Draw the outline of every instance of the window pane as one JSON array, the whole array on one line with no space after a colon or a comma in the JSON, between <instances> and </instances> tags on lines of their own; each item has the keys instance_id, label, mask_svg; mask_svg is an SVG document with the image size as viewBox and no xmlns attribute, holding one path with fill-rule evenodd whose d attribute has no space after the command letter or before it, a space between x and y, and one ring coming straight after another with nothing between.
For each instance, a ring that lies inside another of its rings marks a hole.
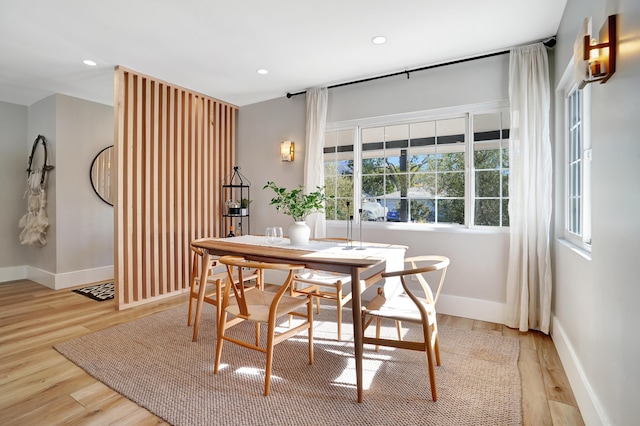
<instances>
[{"instance_id":1,"label":"window pane","mask_svg":"<svg viewBox=\"0 0 640 426\"><path fill-rule=\"evenodd\" d=\"M433 223L435 219L435 203L433 199L411 199L410 202L410 207L411 221L418 223Z\"/></svg>"},{"instance_id":2,"label":"window pane","mask_svg":"<svg viewBox=\"0 0 640 426\"><path fill-rule=\"evenodd\" d=\"M442 154L438 162L438 171L451 171L464 170L464 166L465 162L464 157L464 152L451 152Z\"/></svg>"},{"instance_id":3,"label":"window pane","mask_svg":"<svg viewBox=\"0 0 640 426\"><path fill-rule=\"evenodd\" d=\"M476 179L476 187L475 189L476 193L476 197L499 197L501 188L500 183L500 171L477 171L475 175Z\"/></svg>"},{"instance_id":4,"label":"window pane","mask_svg":"<svg viewBox=\"0 0 640 426\"><path fill-rule=\"evenodd\" d=\"M463 143L465 142L466 124L466 120L463 118L453 118L455 119L438 120L436 124L436 143L439 145L448 144Z\"/></svg>"},{"instance_id":5,"label":"window pane","mask_svg":"<svg viewBox=\"0 0 640 426\"><path fill-rule=\"evenodd\" d=\"M381 203L376 200L368 199L363 199L361 203L362 209L362 220L367 221L382 221L386 220L387 214L387 210Z\"/></svg>"},{"instance_id":6,"label":"window pane","mask_svg":"<svg viewBox=\"0 0 640 426\"><path fill-rule=\"evenodd\" d=\"M503 170L502 173L502 191L501 195L505 198L509 196L509 170Z\"/></svg>"},{"instance_id":7,"label":"window pane","mask_svg":"<svg viewBox=\"0 0 640 426\"><path fill-rule=\"evenodd\" d=\"M409 125L404 124L402 125L385 126L384 131L384 140L387 141L400 141L398 140L407 141L409 138Z\"/></svg>"},{"instance_id":8,"label":"window pane","mask_svg":"<svg viewBox=\"0 0 640 426\"><path fill-rule=\"evenodd\" d=\"M507 199L503 199L502 202L502 226L509 226L509 211L508 213L509 200Z\"/></svg>"},{"instance_id":9,"label":"window pane","mask_svg":"<svg viewBox=\"0 0 640 426\"><path fill-rule=\"evenodd\" d=\"M390 199L388 198L383 201L387 209L387 220L394 222L407 221L407 200L405 199L394 198Z\"/></svg>"},{"instance_id":10,"label":"window pane","mask_svg":"<svg viewBox=\"0 0 640 426\"><path fill-rule=\"evenodd\" d=\"M409 157L408 164L408 170L413 172L428 171L434 168L434 155L413 155Z\"/></svg>"},{"instance_id":11,"label":"window pane","mask_svg":"<svg viewBox=\"0 0 640 426\"><path fill-rule=\"evenodd\" d=\"M336 201L337 210L336 213L336 220L348 220L350 215L352 214L353 208L353 203L351 198L347 199L341 198L337 198ZM347 204L349 201L350 205L348 207Z\"/></svg>"},{"instance_id":12,"label":"window pane","mask_svg":"<svg viewBox=\"0 0 640 426\"><path fill-rule=\"evenodd\" d=\"M435 143L435 121L427 121L425 122L413 123L409 125L409 131L411 142L411 146L423 146L427 144L426 141L431 140L431 144Z\"/></svg>"},{"instance_id":13,"label":"window pane","mask_svg":"<svg viewBox=\"0 0 640 426\"><path fill-rule=\"evenodd\" d=\"M474 151L474 167L477 169L495 169L500 167L501 160L500 155L500 149L477 149L477 147Z\"/></svg>"},{"instance_id":14,"label":"window pane","mask_svg":"<svg viewBox=\"0 0 640 426\"><path fill-rule=\"evenodd\" d=\"M437 205L438 223L451 223L464 224L464 199L442 199L437 201Z\"/></svg>"},{"instance_id":15,"label":"window pane","mask_svg":"<svg viewBox=\"0 0 640 426\"><path fill-rule=\"evenodd\" d=\"M452 172L450 173L442 173L438 175L438 195L444 197L465 197L465 188L464 173L460 172Z\"/></svg>"},{"instance_id":16,"label":"window pane","mask_svg":"<svg viewBox=\"0 0 640 426\"><path fill-rule=\"evenodd\" d=\"M421 173L412 175L411 183L410 196L414 198L431 198L435 197L436 191L436 173Z\"/></svg>"},{"instance_id":17,"label":"window pane","mask_svg":"<svg viewBox=\"0 0 640 426\"><path fill-rule=\"evenodd\" d=\"M475 205L475 224L481 226L499 226L500 214L500 199L477 199Z\"/></svg>"},{"instance_id":18,"label":"window pane","mask_svg":"<svg viewBox=\"0 0 640 426\"><path fill-rule=\"evenodd\" d=\"M386 163L384 158L380 157L376 157L374 158L363 158L362 163L362 173L365 174L379 173L383 173L386 167Z\"/></svg>"},{"instance_id":19,"label":"window pane","mask_svg":"<svg viewBox=\"0 0 640 426\"><path fill-rule=\"evenodd\" d=\"M324 178L325 191L328 195L332 195L337 198L331 201L326 202L325 209L325 213L328 220L340 220L345 216L341 211L347 201L339 197L347 197L352 200L354 190L353 185L353 152L355 140L355 129L345 129L347 130L331 131L325 132L324 159L324 166L325 180Z\"/></svg>"},{"instance_id":20,"label":"window pane","mask_svg":"<svg viewBox=\"0 0 640 426\"><path fill-rule=\"evenodd\" d=\"M508 143L506 144L507 148L504 148L500 151L502 151L502 167L506 169L509 169L510 165L509 164L509 154Z\"/></svg>"},{"instance_id":21,"label":"window pane","mask_svg":"<svg viewBox=\"0 0 640 426\"><path fill-rule=\"evenodd\" d=\"M342 175L337 177L336 188L336 196L346 198L353 198L354 191L353 186L353 175Z\"/></svg>"},{"instance_id":22,"label":"window pane","mask_svg":"<svg viewBox=\"0 0 640 426\"><path fill-rule=\"evenodd\" d=\"M336 220L336 200L334 199L335 200L326 201L325 207L325 211L326 219L329 220Z\"/></svg>"},{"instance_id":23,"label":"window pane","mask_svg":"<svg viewBox=\"0 0 640 426\"><path fill-rule=\"evenodd\" d=\"M362 143L379 142L384 141L384 127L377 127L373 128L368 128L362 129L361 134Z\"/></svg>"},{"instance_id":24,"label":"window pane","mask_svg":"<svg viewBox=\"0 0 640 426\"><path fill-rule=\"evenodd\" d=\"M336 185L337 177L335 176L329 175L325 175L324 183L325 187L325 192L327 195L331 195L335 196L336 194Z\"/></svg>"},{"instance_id":25,"label":"window pane","mask_svg":"<svg viewBox=\"0 0 640 426\"><path fill-rule=\"evenodd\" d=\"M384 175L380 174L381 175L371 175L362 177L362 193L363 197L380 197L384 195Z\"/></svg>"},{"instance_id":26,"label":"window pane","mask_svg":"<svg viewBox=\"0 0 640 426\"><path fill-rule=\"evenodd\" d=\"M407 192L407 174L387 174L386 177L385 188L385 192L387 195L398 196L406 196Z\"/></svg>"},{"instance_id":27,"label":"window pane","mask_svg":"<svg viewBox=\"0 0 640 426\"><path fill-rule=\"evenodd\" d=\"M334 176L337 174L338 166L338 162L336 161L325 161L324 164L324 171L325 177L328 176ZM325 158L327 157L325 154Z\"/></svg>"}]
</instances>

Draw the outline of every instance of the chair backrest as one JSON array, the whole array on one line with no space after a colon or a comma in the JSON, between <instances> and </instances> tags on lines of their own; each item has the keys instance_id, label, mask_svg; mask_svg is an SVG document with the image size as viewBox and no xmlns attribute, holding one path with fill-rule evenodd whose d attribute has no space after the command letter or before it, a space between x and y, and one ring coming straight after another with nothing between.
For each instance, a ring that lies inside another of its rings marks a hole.
<instances>
[{"instance_id":1,"label":"chair backrest","mask_svg":"<svg viewBox=\"0 0 640 426\"><path fill-rule=\"evenodd\" d=\"M202 249L199 247L194 246L194 243L205 241L210 241L210 238L202 238L194 240L190 243L191 252L193 253L192 259L192 277L199 277L200 272L199 265L204 253ZM211 257L209 268L211 268L215 266L218 260L218 257Z\"/></svg>"},{"instance_id":2,"label":"chair backrest","mask_svg":"<svg viewBox=\"0 0 640 426\"><path fill-rule=\"evenodd\" d=\"M405 263L411 263L411 270L416 270L422 267L428 266L434 268L423 272L415 272L409 275L415 275L423 290L426 298L429 303L436 304L443 286L447 270L450 263L450 259L444 256L436 255L424 255L407 258L405 259ZM431 272L438 270L442 270L437 288L435 296L433 295L431 287L428 283L423 274L425 272Z\"/></svg>"},{"instance_id":3,"label":"chair backrest","mask_svg":"<svg viewBox=\"0 0 640 426\"><path fill-rule=\"evenodd\" d=\"M405 262L411 264L412 268L403 270L383 273L381 277L400 277L403 288L405 292L414 303L420 312L423 319L427 317L427 312L425 307L409 286L406 278L409 276L416 276L424 293L427 304L435 308L436 303L444 282L447 268L451 261L446 256L426 255L424 256L418 256L405 259ZM442 271L438 287L435 298L431 289L423 274L429 272L438 271Z\"/></svg>"},{"instance_id":4,"label":"chair backrest","mask_svg":"<svg viewBox=\"0 0 640 426\"><path fill-rule=\"evenodd\" d=\"M249 272L245 273L245 271L252 270L258 271L258 284L263 285L264 270L272 270L289 271L287 278L274 299L277 302L288 288L292 285L295 270L303 269L305 265L271 263L252 261L239 256L224 256L219 259L220 263L226 265L228 277L223 298L223 304L222 309L227 308L232 289L239 308L241 317L248 318L250 314L246 296L246 291L252 291L255 287L245 288L244 282L253 278L246 278L256 274L254 272Z\"/></svg>"}]
</instances>

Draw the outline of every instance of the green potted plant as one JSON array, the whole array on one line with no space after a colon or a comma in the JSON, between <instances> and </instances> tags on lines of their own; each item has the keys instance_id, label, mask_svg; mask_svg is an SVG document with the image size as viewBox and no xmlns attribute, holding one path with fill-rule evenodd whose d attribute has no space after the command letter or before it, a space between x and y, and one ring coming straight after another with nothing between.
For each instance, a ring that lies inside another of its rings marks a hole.
<instances>
[{"instance_id":1,"label":"green potted plant","mask_svg":"<svg viewBox=\"0 0 640 426\"><path fill-rule=\"evenodd\" d=\"M273 182L267 182L263 189L270 188L275 192L275 196L271 200L269 204L275 206L277 211L292 217L295 223L289 227L289 237L292 245L303 245L308 243L310 234L310 229L305 222L306 217L310 214L324 211L324 201L333 199L333 196L327 196L324 192L324 187L317 186L315 191L305 194L301 185L296 189L288 190L284 187L280 187Z\"/></svg>"},{"instance_id":2,"label":"green potted plant","mask_svg":"<svg viewBox=\"0 0 640 426\"><path fill-rule=\"evenodd\" d=\"M241 208L240 213L242 216L246 216L248 214L248 210L249 204L253 201L246 198L242 198L241 201L240 206Z\"/></svg>"}]
</instances>

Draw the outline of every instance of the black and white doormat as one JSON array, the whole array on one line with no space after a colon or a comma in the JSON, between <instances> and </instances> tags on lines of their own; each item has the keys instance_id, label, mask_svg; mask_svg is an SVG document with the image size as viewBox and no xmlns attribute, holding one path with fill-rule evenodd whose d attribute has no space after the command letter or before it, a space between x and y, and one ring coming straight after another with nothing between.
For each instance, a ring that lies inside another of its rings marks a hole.
<instances>
[{"instance_id":1,"label":"black and white doormat","mask_svg":"<svg viewBox=\"0 0 640 426\"><path fill-rule=\"evenodd\" d=\"M72 291L83 295L98 301L102 301L114 299L114 282L108 282L100 284L85 287L78 289Z\"/></svg>"}]
</instances>

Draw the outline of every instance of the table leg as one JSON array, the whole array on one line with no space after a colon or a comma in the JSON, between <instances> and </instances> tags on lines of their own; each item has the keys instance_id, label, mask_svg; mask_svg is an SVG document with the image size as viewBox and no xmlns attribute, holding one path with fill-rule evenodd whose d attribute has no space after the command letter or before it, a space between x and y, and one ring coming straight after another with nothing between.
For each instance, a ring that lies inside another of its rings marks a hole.
<instances>
[{"instance_id":1,"label":"table leg","mask_svg":"<svg viewBox=\"0 0 640 426\"><path fill-rule=\"evenodd\" d=\"M199 328L199 323L200 321L202 308L204 303L204 299L206 292L206 285L209 271L210 255L209 251L207 249L203 249L202 266L200 277L200 281L198 297L195 316L194 329L192 341L197 341L197 335Z\"/></svg>"},{"instance_id":2,"label":"table leg","mask_svg":"<svg viewBox=\"0 0 640 426\"><path fill-rule=\"evenodd\" d=\"M358 403L361 403L363 399L363 346L362 331L361 308L361 288L359 269L357 268L352 268L351 276L352 294L352 309L353 319L354 341L354 348L356 372L357 392L357 399Z\"/></svg>"}]
</instances>

